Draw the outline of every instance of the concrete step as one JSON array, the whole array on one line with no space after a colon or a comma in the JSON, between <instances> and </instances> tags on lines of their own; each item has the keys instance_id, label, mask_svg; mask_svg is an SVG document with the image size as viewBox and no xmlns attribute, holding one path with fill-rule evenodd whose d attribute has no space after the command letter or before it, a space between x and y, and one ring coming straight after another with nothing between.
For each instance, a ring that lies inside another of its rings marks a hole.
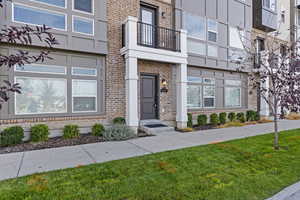
<instances>
[{"instance_id":1,"label":"concrete step","mask_svg":"<svg viewBox=\"0 0 300 200\"><path fill-rule=\"evenodd\" d=\"M174 127L171 127L167 125L163 122L159 120L143 120L140 123L140 127L138 128L142 131L143 131L149 135L155 135L161 133L170 132L174 131Z\"/></svg>"}]
</instances>

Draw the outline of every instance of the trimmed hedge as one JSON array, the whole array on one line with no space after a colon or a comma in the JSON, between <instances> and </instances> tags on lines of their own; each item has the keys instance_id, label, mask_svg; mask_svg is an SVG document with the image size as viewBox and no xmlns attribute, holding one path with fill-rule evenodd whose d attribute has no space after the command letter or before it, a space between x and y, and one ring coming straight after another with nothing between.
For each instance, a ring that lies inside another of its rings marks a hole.
<instances>
[{"instance_id":1,"label":"trimmed hedge","mask_svg":"<svg viewBox=\"0 0 300 200\"><path fill-rule=\"evenodd\" d=\"M136 135L134 131L130 128L124 125L118 124L117 125L113 125L113 126L108 128L104 131L103 136L106 141L120 141L130 139L136 137Z\"/></svg>"},{"instance_id":2,"label":"trimmed hedge","mask_svg":"<svg viewBox=\"0 0 300 200\"><path fill-rule=\"evenodd\" d=\"M210 122L213 126L217 126L219 123L218 115L215 113L214 113L210 115Z\"/></svg>"},{"instance_id":3,"label":"trimmed hedge","mask_svg":"<svg viewBox=\"0 0 300 200\"><path fill-rule=\"evenodd\" d=\"M186 114L188 115L188 120L187 125L189 128L193 128L193 119L191 118L193 118L191 113Z\"/></svg>"},{"instance_id":4,"label":"trimmed hedge","mask_svg":"<svg viewBox=\"0 0 300 200\"><path fill-rule=\"evenodd\" d=\"M237 116L237 120L242 123L245 123L246 122L245 115L242 111L241 113L238 113Z\"/></svg>"},{"instance_id":5,"label":"trimmed hedge","mask_svg":"<svg viewBox=\"0 0 300 200\"><path fill-rule=\"evenodd\" d=\"M30 136L30 140L33 142L38 142L47 141L48 139L49 133L49 129L47 125L43 124L39 124L32 126L30 130L31 134Z\"/></svg>"},{"instance_id":6,"label":"trimmed hedge","mask_svg":"<svg viewBox=\"0 0 300 200\"><path fill-rule=\"evenodd\" d=\"M21 144L24 137L24 131L22 127L20 126L15 126L4 129L0 134L0 146L5 147L5 146L9 146L19 144Z\"/></svg>"},{"instance_id":7,"label":"trimmed hedge","mask_svg":"<svg viewBox=\"0 0 300 200\"><path fill-rule=\"evenodd\" d=\"M231 112L228 114L228 118L230 122L232 122L236 120L236 113L232 112Z\"/></svg>"},{"instance_id":8,"label":"trimmed hedge","mask_svg":"<svg viewBox=\"0 0 300 200\"><path fill-rule=\"evenodd\" d=\"M95 136L103 136L103 133L105 130L104 126L102 124L96 123L98 124L94 124L92 128L92 135Z\"/></svg>"},{"instance_id":9,"label":"trimmed hedge","mask_svg":"<svg viewBox=\"0 0 300 200\"><path fill-rule=\"evenodd\" d=\"M126 121L124 117L117 117L113 119L113 124L124 124L122 125L126 124Z\"/></svg>"},{"instance_id":10,"label":"trimmed hedge","mask_svg":"<svg viewBox=\"0 0 300 200\"><path fill-rule=\"evenodd\" d=\"M63 138L68 139L76 138L80 136L79 129L78 125L65 125L63 131Z\"/></svg>"},{"instance_id":11,"label":"trimmed hedge","mask_svg":"<svg viewBox=\"0 0 300 200\"><path fill-rule=\"evenodd\" d=\"M208 121L207 116L208 115L206 115L202 114L204 115L199 115L197 119L198 125L199 126L203 126L207 125L207 119Z\"/></svg>"},{"instance_id":12,"label":"trimmed hedge","mask_svg":"<svg viewBox=\"0 0 300 200\"><path fill-rule=\"evenodd\" d=\"M223 112L219 114L219 118L220 124L225 124L227 120L226 121L227 115L227 113L225 112Z\"/></svg>"}]
</instances>

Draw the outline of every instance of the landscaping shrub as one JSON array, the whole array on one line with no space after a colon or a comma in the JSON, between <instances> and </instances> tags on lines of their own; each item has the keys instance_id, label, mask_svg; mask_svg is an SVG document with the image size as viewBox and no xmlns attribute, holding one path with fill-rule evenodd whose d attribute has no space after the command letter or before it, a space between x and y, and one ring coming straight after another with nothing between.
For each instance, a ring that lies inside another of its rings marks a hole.
<instances>
[{"instance_id":1,"label":"landscaping shrub","mask_svg":"<svg viewBox=\"0 0 300 200\"><path fill-rule=\"evenodd\" d=\"M0 146L9 146L22 143L22 139L24 138L24 131L22 127L18 126L15 126L4 129L0 134Z\"/></svg>"},{"instance_id":2,"label":"landscaping shrub","mask_svg":"<svg viewBox=\"0 0 300 200\"><path fill-rule=\"evenodd\" d=\"M47 125L43 124L39 124L32 126L30 130L31 134L30 136L30 140L33 142L38 142L47 141L48 139L49 133L49 129Z\"/></svg>"},{"instance_id":3,"label":"landscaping shrub","mask_svg":"<svg viewBox=\"0 0 300 200\"><path fill-rule=\"evenodd\" d=\"M257 121L255 120L256 112L252 110L248 110L246 113L246 121Z\"/></svg>"},{"instance_id":4,"label":"landscaping shrub","mask_svg":"<svg viewBox=\"0 0 300 200\"><path fill-rule=\"evenodd\" d=\"M230 122L232 122L236 120L236 114L233 112L232 112L228 114L228 118Z\"/></svg>"},{"instance_id":5,"label":"landscaping shrub","mask_svg":"<svg viewBox=\"0 0 300 200\"><path fill-rule=\"evenodd\" d=\"M225 124L226 122L227 114L228 113L224 112L219 114L219 118L220 124Z\"/></svg>"},{"instance_id":6,"label":"landscaping shrub","mask_svg":"<svg viewBox=\"0 0 300 200\"><path fill-rule=\"evenodd\" d=\"M125 118L121 117L117 117L113 119L113 124L126 124L126 122Z\"/></svg>"},{"instance_id":7,"label":"landscaping shrub","mask_svg":"<svg viewBox=\"0 0 300 200\"><path fill-rule=\"evenodd\" d=\"M103 136L103 131L104 133L105 129L103 125L98 123L99 124L94 124L92 128L92 135L95 136Z\"/></svg>"},{"instance_id":8,"label":"landscaping shrub","mask_svg":"<svg viewBox=\"0 0 300 200\"><path fill-rule=\"evenodd\" d=\"M210 122L213 126L217 126L219 122L218 115L215 113L214 113L210 115Z\"/></svg>"},{"instance_id":9,"label":"landscaping shrub","mask_svg":"<svg viewBox=\"0 0 300 200\"><path fill-rule=\"evenodd\" d=\"M237 120L242 123L245 123L246 122L245 115L242 111L241 113L238 113L237 116Z\"/></svg>"},{"instance_id":10,"label":"landscaping shrub","mask_svg":"<svg viewBox=\"0 0 300 200\"><path fill-rule=\"evenodd\" d=\"M259 112L254 112L254 121L259 121L260 120L260 116Z\"/></svg>"},{"instance_id":11,"label":"landscaping shrub","mask_svg":"<svg viewBox=\"0 0 300 200\"><path fill-rule=\"evenodd\" d=\"M188 120L187 125L190 129L191 128L193 127L193 123L192 114L190 113L188 113Z\"/></svg>"},{"instance_id":12,"label":"landscaping shrub","mask_svg":"<svg viewBox=\"0 0 300 200\"><path fill-rule=\"evenodd\" d=\"M66 125L65 127L64 125L63 134L63 138L68 139L70 139L75 138L80 136L79 129L78 125Z\"/></svg>"},{"instance_id":13,"label":"landscaping shrub","mask_svg":"<svg viewBox=\"0 0 300 200\"><path fill-rule=\"evenodd\" d=\"M198 123L198 126L203 126L207 125L207 115L199 115L197 119Z\"/></svg>"},{"instance_id":14,"label":"landscaping shrub","mask_svg":"<svg viewBox=\"0 0 300 200\"><path fill-rule=\"evenodd\" d=\"M103 136L105 140L110 141L120 141L125 140L136 137L136 135L134 131L130 128L124 125L118 124L116 124L111 127L107 128L103 133Z\"/></svg>"}]
</instances>

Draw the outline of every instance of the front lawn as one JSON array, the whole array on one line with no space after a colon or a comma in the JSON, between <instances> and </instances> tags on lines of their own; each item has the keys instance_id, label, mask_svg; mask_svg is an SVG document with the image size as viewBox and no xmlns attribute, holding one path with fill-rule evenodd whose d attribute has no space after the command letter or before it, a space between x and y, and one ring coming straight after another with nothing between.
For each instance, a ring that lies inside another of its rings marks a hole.
<instances>
[{"instance_id":1,"label":"front lawn","mask_svg":"<svg viewBox=\"0 0 300 200\"><path fill-rule=\"evenodd\" d=\"M272 146L272 134L227 142L144 156L140 157L81 167L36 175L0 182L0 199L7 200L23 199L30 200L54 200L58 199L71 200L186 200L262 200L276 193L285 187L300 180L300 129L281 132L281 144L283 148L279 151L273 151Z\"/></svg>"}]
</instances>

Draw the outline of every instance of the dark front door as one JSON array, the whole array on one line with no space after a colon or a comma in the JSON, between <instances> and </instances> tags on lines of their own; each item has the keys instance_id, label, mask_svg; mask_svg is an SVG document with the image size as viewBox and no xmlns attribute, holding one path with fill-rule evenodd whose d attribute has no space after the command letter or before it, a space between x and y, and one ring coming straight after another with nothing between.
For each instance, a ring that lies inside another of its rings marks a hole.
<instances>
[{"instance_id":1,"label":"dark front door","mask_svg":"<svg viewBox=\"0 0 300 200\"><path fill-rule=\"evenodd\" d=\"M141 87L140 85L141 91L141 119L157 119L158 117L158 92L157 93L158 87L157 76L155 75L141 75Z\"/></svg>"},{"instance_id":2,"label":"dark front door","mask_svg":"<svg viewBox=\"0 0 300 200\"><path fill-rule=\"evenodd\" d=\"M155 7L148 6L144 5L141 5L140 16L141 26L140 24L141 39L141 43L144 45L151 46L155 46L156 26L156 18L157 12Z\"/></svg>"}]
</instances>

